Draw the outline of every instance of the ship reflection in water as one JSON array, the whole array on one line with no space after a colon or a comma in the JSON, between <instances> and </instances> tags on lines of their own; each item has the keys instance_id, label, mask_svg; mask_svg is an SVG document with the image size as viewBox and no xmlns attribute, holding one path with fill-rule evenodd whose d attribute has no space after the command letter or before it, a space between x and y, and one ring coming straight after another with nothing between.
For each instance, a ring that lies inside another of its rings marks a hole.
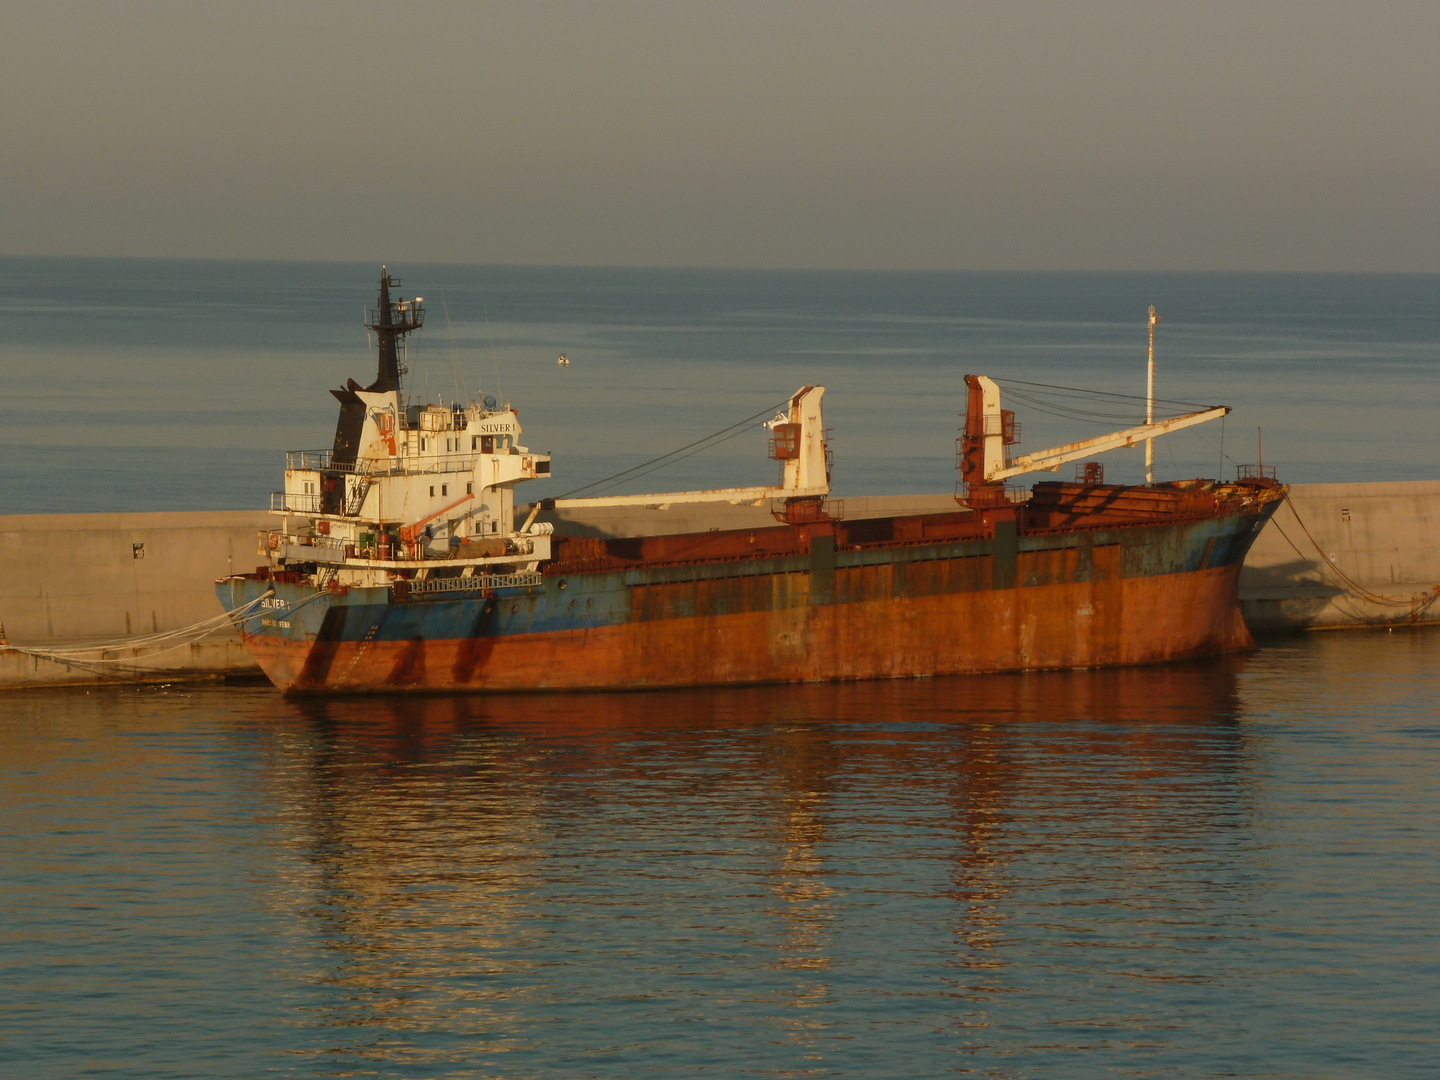
<instances>
[{"instance_id":1,"label":"ship reflection in water","mask_svg":"<svg viewBox=\"0 0 1440 1080\"><path fill-rule=\"evenodd\" d=\"M9 695L0 705L0 1038L0 1073L12 1074L498 1076L936 1076L1423 1076L1433 1071L1435 841L1440 832L1435 709L1440 633L1303 636L1243 657L1126 670L630 694L288 701L267 688L141 688Z\"/></svg>"},{"instance_id":2,"label":"ship reflection in water","mask_svg":"<svg viewBox=\"0 0 1440 1080\"><path fill-rule=\"evenodd\" d=\"M1248 891L1242 880L1197 890L1200 879L1229 865L1249 809L1234 657L1190 665L1041 675L581 696L356 699L286 704L305 719L256 717L274 732L274 801L283 823L289 871L277 882L273 901L299 929L291 976L323 991L312 1019L350 1031L325 1052L440 1062L521 1051L578 1062L611 1045L616 1066L679 1035L656 1024L683 1022L690 1054L766 1070L828 1068L889 1026L944 1033L945 1054L985 1053L1006 1043L1008 999L1062 1024L1129 1032L1170 1025L1136 991L1150 981L1209 979L1193 955L1194 926L1222 922Z\"/></svg>"}]
</instances>

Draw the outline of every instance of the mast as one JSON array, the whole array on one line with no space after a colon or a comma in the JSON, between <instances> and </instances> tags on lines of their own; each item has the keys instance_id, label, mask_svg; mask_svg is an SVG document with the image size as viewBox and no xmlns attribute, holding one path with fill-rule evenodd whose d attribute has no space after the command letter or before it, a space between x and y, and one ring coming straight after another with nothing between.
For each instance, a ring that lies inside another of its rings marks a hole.
<instances>
[{"instance_id":1,"label":"mast","mask_svg":"<svg viewBox=\"0 0 1440 1080\"><path fill-rule=\"evenodd\" d=\"M389 276L386 267L382 265L377 307L366 309L366 327L376 333L378 341L378 367L376 379L371 385L363 387L353 379L348 380L346 387L330 391L341 405L331 457L333 466L353 465L357 459L358 445L367 409L356 392L397 393L397 407L400 382L399 347L405 335L423 326L424 314L421 297L410 302L398 296L392 300L389 289L400 287L400 279ZM327 513L332 504L330 484L325 489Z\"/></svg>"},{"instance_id":2,"label":"mast","mask_svg":"<svg viewBox=\"0 0 1440 1080\"><path fill-rule=\"evenodd\" d=\"M400 384L398 348L405 335L423 326L424 315L421 297L409 302L398 296L393 302L390 297L390 287L400 287L400 280L389 276L383 264L376 308L367 309L366 327L376 333L378 342L378 369L376 381L365 389L370 392L383 392L398 391Z\"/></svg>"},{"instance_id":3,"label":"mast","mask_svg":"<svg viewBox=\"0 0 1440 1080\"><path fill-rule=\"evenodd\" d=\"M1147 377L1146 425L1154 424L1155 361L1154 356L1154 348L1155 326L1161 321L1152 303L1149 307L1149 320L1148 325L1149 339ZM1145 442L1145 481L1147 485L1153 485L1154 481L1153 465L1154 461L1153 439L1147 438Z\"/></svg>"}]
</instances>

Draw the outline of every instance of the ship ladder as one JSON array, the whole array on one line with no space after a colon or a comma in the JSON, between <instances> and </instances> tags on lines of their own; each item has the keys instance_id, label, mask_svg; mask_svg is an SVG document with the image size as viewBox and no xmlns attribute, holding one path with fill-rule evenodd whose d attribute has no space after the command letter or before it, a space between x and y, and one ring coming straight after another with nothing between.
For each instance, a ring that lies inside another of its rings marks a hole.
<instances>
[{"instance_id":1,"label":"ship ladder","mask_svg":"<svg viewBox=\"0 0 1440 1080\"><path fill-rule=\"evenodd\" d=\"M353 517L358 515L374 479L369 474L361 474L353 498L347 502L345 510L346 516Z\"/></svg>"},{"instance_id":2,"label":"ship ladder","mask_svg":"<svg viewBox=\"0 0 1440 1080\"><path fill-rule=\"evenodd\" d=\"M375 623L369 628L359 644L351 660L337 681L333 685L339 688L346 682L362 658L369 646L373 641L379 629L379 623Z\"/></svg>"}]
</instances>

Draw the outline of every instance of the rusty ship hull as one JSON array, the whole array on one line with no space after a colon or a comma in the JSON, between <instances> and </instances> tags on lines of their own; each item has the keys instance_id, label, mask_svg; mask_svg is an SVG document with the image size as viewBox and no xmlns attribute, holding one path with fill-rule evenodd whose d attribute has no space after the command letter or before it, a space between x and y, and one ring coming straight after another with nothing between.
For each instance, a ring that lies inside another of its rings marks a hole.
<instances>
[{"instance_id":1,"label":"rusty ship hull","mask_svg":"<svg viewBox=\"0 0 1440 1080\"><path fill-rule=\"evenodd\" d=\"M317 589L299 574L265 568L217 583L219 598L230 610L254 599L269 605L239 626L247 646L274 684L291 693L589 690L882 678L1147 664L1252 647L1237 604L1238 572L1251 543L1286 490L1273 483L1190 482L1139 487L1050 483L1036 485L1030 502L925 516L778 524L773 528L620 539L556 537L553 557L536 574L505 577L445 577L445 569L385 587Z\"/></svg>"}]
</instances>

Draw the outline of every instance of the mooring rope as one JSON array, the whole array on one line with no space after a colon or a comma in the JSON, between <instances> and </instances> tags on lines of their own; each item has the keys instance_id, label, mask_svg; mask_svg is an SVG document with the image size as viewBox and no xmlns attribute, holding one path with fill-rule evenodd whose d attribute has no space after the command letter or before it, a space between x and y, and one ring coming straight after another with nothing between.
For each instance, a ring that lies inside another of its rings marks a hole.
<instances>
[{"instance_id":1,"label":"mooring rope","mask_svg":"<svg viewBox=\"0 0 1440 1080\"><path fill-rule=\"evenodd\" d=\"M1355 597L1385 607L1410 609L1409 616L1412 620L1440 597L1440 589L1430 590L1428 597L1415 594L1409 599L1399 599L1374 592L1362 586L1331 561L1303 521L1287 492L1284 500L1301 529L1320 557L1319 564L1334 575L1344 586L1344 591ZM1271 518L1275 528L1301 559L1308 563L1313 562L1294 542L1279 524Z\"/></svg>"},{"instance_id":2,"label":"mooring rope","mask_svg":"<svg viewBox=\"0 0 1440 1080\"><path fill-rule=\"evenodd\" d=\"M121 649L146 649L147 659L185 648L228 626L236 627L254 614L268 598L275 596L273 587L261 596L211 618L171 631L122 639L49 649L10 644L4 649L56 662L82 666L109 664L133 665L138 656L105 658L103 652ZM294 611L322 595L318 593L287 610ZM184 638L177 643L161 648L164 643ZM88 655L101 652L101 656Z\"/></svg>"}]
</instances>

